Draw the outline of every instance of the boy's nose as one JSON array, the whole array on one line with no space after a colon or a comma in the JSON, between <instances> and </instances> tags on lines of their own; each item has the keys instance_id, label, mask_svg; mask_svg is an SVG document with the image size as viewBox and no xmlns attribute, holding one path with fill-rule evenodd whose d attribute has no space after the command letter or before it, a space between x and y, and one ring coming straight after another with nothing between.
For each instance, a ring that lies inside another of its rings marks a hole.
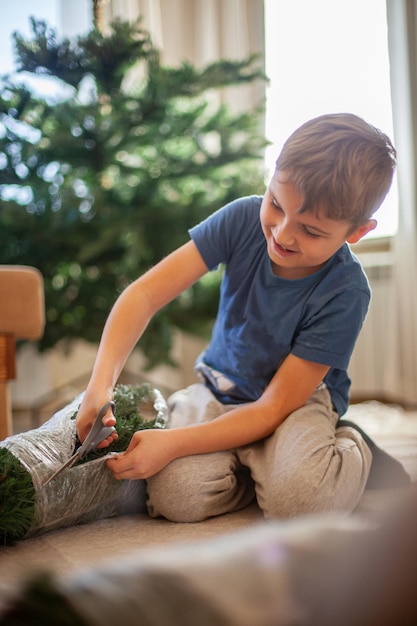
<instances>
[{"instance_id":1,"label":"boy's nose","mask_svg":"<svg viewBox=\"0 0 417 626\"><path fill-rule=\"evenodd\" d=\"M289 225L283 222L277 225L276 225L273 231L273 236L276 242L286 247L294 243L295 238L290 229Z\"/></svg>"}]
</instances>

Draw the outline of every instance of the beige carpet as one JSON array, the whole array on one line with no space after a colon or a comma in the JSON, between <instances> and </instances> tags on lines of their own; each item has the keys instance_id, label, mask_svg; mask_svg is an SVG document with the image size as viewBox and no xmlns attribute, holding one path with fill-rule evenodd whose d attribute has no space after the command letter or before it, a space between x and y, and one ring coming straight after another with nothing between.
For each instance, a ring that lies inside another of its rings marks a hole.
<instances>
[{"instance_id":1,"label":"beige carpet","mask_svg":"<svg viewBox=\"0 0 417 626\"><path fill-rule=\"evenodd\" d=\"M204 522L191 524L175 524L162 519L152 520L143 514L102 520L87 524L54 531L27 539L14 546L0 548L0 587L6 588L35 570L46 569L61 573L67 573L79 567L94 565L109 559L117 559L134 551L147 550L172 543L202 540L260 523L262 516L258 508L254 505L240 512L210 519ZM365 403L351 408L347 417L356 421L371 434L378 443L402 462L414 481L417 481L417 415L405 413L401 409L373 403ZM376 518L382 509L395 505L395 499L402 497L402 490L390 491L367 492L356 513L367 518Z\"/></svg>"},{"instance_id":2,"label":"beige carpet","mask_svg":"<svg viewBox=\"0 0 417 626\"><path fill-rule=\"evenodd\" d=\"M60 574L67 574L76 569L98 564L115 558L119 559L132 553L163 546L168 544L208 539L256 524L263 518L257 506L251 506L240 512L226 515L199 523L183 524L175 524L162 519L151 519L144 514L99 520L95 522L54 531L24 540L13 546L0 548L0 610L2 590L5 591L18 581L41 569L48 569Z\"/></svg>"}]
</instances>

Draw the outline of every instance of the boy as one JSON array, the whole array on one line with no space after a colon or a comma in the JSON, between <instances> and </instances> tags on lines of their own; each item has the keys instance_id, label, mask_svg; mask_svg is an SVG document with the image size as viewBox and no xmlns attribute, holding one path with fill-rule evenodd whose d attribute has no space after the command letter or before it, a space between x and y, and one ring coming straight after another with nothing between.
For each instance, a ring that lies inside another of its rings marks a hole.
<instances>
[{"instance_id":1,"label":"boy","mask_svg":"<svg viewBox=\"0 0 417 626\"><path fill-rule=\"evenodd\" d=\"M352 114L323 115L304 124L289 137L277 161L275 172L263 198L254 196L231 202L190 231L191 239L129 286L118 299L106 323L93 371L77 420L79 436L83 441L99 408L112 397L113 388L127 358L154 313L220 263L225 265L219 309L210 344L195 366L201 382L170 396L171 429L137 432L126 452L106 462L117 479L147 479L149 515L163 516L173 521L197 521L244 507L255 498L266 517L286 517L326 510L354 510L366 486L378 482L381 471L390 485L407 484L407 477L401 465L382 451L353 424L339 421L347 408L349 396L348 362L369 305L370 291L364 272L346 243L356 243L377 225L373 215L389 191L395 167L395 150L387 136ZM101 446L107 446L116 435L111 435ZM110 414L102 421L115 424Z\"/></svg>"}]
</instances>

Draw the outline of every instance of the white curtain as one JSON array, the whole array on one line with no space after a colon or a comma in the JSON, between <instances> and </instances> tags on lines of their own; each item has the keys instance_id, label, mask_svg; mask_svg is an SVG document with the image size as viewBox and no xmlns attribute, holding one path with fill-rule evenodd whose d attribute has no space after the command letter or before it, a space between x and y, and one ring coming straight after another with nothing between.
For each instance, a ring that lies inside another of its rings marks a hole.
<instances>
[{"instance_id":1,"label":"white curtain","mask_svg":"<svg viewBox=\"0 0 417 626\"><path fill-rule=\"evenodd\" d=\"M386 388L401 401L410 405L417 405L417 38L417 0L387 0L388 32L394 126L394 140L398 155L399 219L399 230L394 242L395 264L394 298L385 305L390 308L391 322L386 330Z\"/></svg>"},{"instance_id":2,"label":"white curtain","mask_svg":"<svg viewBox=\"0 0 417 626\"><path fill-rule=\"evenodd\" d=\"M163 65L176 66L186 60L199 68L220 59L242 60L255 53L260 55L260 63L264 68L264 21L263 0L108 0L103 7L105 25L117 17L134 22L140 15L142 26L151 34L153 43L160 51ZM265 96L265 86L260 80L259 83L223 90L222 97L234 112L246 111L264 102Z\"/></svg>"}]
</instances>

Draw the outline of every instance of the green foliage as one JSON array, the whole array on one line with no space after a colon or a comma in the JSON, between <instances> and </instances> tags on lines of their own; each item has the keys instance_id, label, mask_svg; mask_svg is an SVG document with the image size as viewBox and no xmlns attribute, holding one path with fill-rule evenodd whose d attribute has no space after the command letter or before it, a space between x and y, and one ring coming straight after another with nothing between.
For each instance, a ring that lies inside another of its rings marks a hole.
<instances>
[{"instance_id":1,"label":"green foliage","mask_svg":"<svg viewBox=\"0 0 417 626\"><path fill-rule=\"evenodd\" d=\"M12 543L26 534L34 518L35 492L30 475L27 471L21 464L18 459L13 456L7 448L0 448L0 546Z\"/></svg>"},{"instance_id":2,"label":"green foliage","mask_svg":"<svg viewBox=\"0 0 417 626\"><path fill-rule=\"evenodd\" d=\"M144 407L148 404L152 404L152 394L150 385L144 384L139 386L118 384L115 388L114 393L114 398L116 409L116 428L119 438L106 448L92 451L83 458L79 463L84 463L100 457L112 452L120 452L126 450L133 435L136 431L148 429L162 428L166 425L156 416L150 419L144 415ZM76 412L73 417L75 420Z\"/></svg>"},{"instance_id":3,"label":"green foliage","mask_svg":"<svg viewBox=\"0 0 417 626\"><path fill-rule=\"evenodd\" d=\"M51 77L62 88L59 97L41 97L6 77L0 88L0 263L36 265L44 275L47 325L38 349L48 349L62 339L70 343L75 337L97 343L111 306L121 291L134 279L189 238L186 230L223 204L239 196L263 191L262 152L266 142L260 132L261 110L234 115L224 106L213 105L211 94L224 87L265 79L254 57L239 62L221 61L199 70L187 63L175 68L163 66L147 32L138 24L116 21L107 37L94 30L86 36L60 42L44 22L32 20L33 37L27 40L17 33L14 37L19 72ZM206 333L217 311L219 276L192 287L186 295L164 309L151 324L140 343L151 365L169 358L173 326Z\"/></svg>"},{"instance_id":4,"label":"green foliage","mask_svg":"<svg viewBox=\"0 0 417 626\"><path fill-rule=\"evenodd\" d=\"M23 538L29 530L34 519L35 507L35 491L30 473L26 469L7 447L0 447L0 546L11 544ZM164 428L165 424L153 409L153 395L151 386L147 383L140 385L116 385L114 392L114 397L116 408L116 429L118 433L119 439L106 448L92 451L81 460L79 464L93 460L112 452L120 452L126 449L135 431L153 428ZM48 432L45 428L44 435L47 441ZM41 462L42 451L40 448L39 457ZM75 419L76 413L70 418ZM25 437L23 432L19 437Z\"/></svg>"},{"instance_id":5,"label":"green foliage","mask_svg":"<svg viewBox=\"0 0 417 626\"><path fill-rule=\"evenodd\" d=\"M88 626L87 622L82 618L59 589L59 584L51 572L37 572L31 574L29 579L24 583L18 595L7 603L7 607L0 617L0 624L10 626L25 626L29 624L47 626Z\"/></svg>"}]
</instances>

